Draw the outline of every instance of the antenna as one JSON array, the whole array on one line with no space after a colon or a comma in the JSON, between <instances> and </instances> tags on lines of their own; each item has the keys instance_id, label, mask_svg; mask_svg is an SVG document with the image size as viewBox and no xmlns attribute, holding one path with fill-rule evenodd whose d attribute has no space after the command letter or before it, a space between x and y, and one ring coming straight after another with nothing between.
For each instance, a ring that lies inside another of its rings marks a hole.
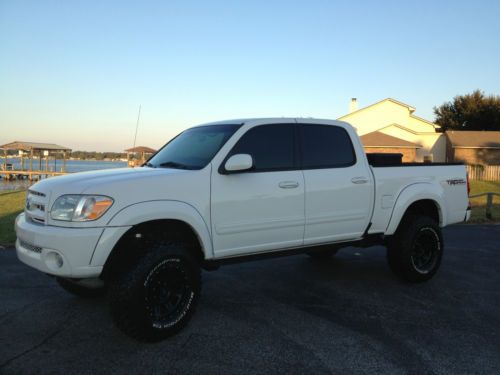
<instances>
[{"instance_id":1,"label":"antenna","mask_svg":"<svg viewBox=\"0 0 500 375\"><path fill-rule=\"evenodd\" d=\"M137 135L139 123L141 111L141 106L140 104L139 108L137 120L136 125L135 135L134 137L133 148L135 148Z\"/></svg>"}]
</instances>

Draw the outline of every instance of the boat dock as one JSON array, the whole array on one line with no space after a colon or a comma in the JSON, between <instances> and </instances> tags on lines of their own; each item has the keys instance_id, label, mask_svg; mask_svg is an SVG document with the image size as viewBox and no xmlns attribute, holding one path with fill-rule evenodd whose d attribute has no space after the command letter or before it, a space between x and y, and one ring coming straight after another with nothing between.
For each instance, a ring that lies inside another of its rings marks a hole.
<instances>
[{"instance_id":1,"label":"boat dock","mask_svg":"<svg viewBox=\"0 0 500 375\"><path fill-rule=\"evenodd\" d=\"M31 181L54 176L58 176L67 174L67 172L62 172L40 171L35 171L13 170L0 170L0 178L7 180L16 180L27 179Z\"/></svg>"},{"instance_id":2,"label":"boat dock","mask_svg":"<svg viewBox=\"0 0 500 375\"><path fill-rule=\"evenodd\" d=\"M0 164L0 178L7 180L18 180L27 179L31 181L66 174L66 158L72 150L70 148L54 144L46 143L24 142L17 141L0 146L0 150L4 150L4 162ZM55 168L49 168L49 161L54 160ZM57 171L57 158L61 159L60 167ZM8 159L15 159L19 162L15 163ZM34 168L34 164L37 160L38 168ZM17 154L12 155L12 151L17 151Z\"/></svg>"}]
</instances>

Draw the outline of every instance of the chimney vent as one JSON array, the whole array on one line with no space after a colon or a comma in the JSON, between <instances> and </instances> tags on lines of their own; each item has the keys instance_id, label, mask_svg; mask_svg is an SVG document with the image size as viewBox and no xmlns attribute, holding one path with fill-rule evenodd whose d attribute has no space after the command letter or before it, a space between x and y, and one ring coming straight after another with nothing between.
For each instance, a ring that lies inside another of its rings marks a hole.
<instances>
[{"instance_id":1,"label":"chimney vent","mask_svg":"<svg viewBox=\"0 0 500 375\"><path fill-rule=\"evenodd\" d=\"M358 110L358 103L357 98L351 98L351 100L349 108L349 113L350 113L354 112Z\"/></svg>"}]
</instances>

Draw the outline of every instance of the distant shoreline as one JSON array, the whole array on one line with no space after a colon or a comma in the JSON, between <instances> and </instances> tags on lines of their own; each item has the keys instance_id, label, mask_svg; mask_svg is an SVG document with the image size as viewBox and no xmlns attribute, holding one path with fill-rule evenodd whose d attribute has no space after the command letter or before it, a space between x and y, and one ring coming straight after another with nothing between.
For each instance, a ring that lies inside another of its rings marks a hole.
<instances>
[{"instance_id":1,"label":"distant shoreline","mask_svg":"<svg viewBox=\"0 0 500 375\"><path fill-rule=\"evenodd\" d=\"M72 160L66 160L66 173L74 173L97 170L120 168L127 168L127 161L98 160L80 159L74 159ZM30 181L27 179L4 179L0 170L0 192L21 189L26 189L37 181ZM56 169L59 170L62 165L62 161L58 160L57 165L57 169L52 158L49 164L49 172ZM15 168L20 166L20 161L17 157L16 159L10 159L10 162ZM39 166L39 162L37 159L33 166L33 170L37 171ZM45 170L45 162L43 162L41 170ZM0 158L0 165L4 160ZM27 167L25 159L25 170Z\"/></svg>"},{"instance_id":2,"label":"distant shoreline","mask_svg":"<svg viewBox=\"0 0 500 375\"><path fill-rule=\"evenodd\" d=\"M127 159L91 159L71 158L67 158L66 161L78 161L109 162L127 162ZM21 159L21 157L17 155L9 155L8 154L7 159ZM5 160L5 156L4 155L0 155L0 160ZM35 157L34 155L33 160L37 160L39 159L36 155ZM30 157L26 156L22 158L26 160ZM62 162L62 158L58 158L57 161L61 160Z\"/></svg>"},{"instance_id":3,"label":"distant shoreline","mask_svg":"<svg viewBox=\"0 0 500 375\"><path fill-rule=\"evenodd\" d=\"M96 159L86 159L74 158L66 159L66 160L79 161L87 161L104 162L127 162L127 159L100 159L102 160Z\"/></svg>"}]
</instances>

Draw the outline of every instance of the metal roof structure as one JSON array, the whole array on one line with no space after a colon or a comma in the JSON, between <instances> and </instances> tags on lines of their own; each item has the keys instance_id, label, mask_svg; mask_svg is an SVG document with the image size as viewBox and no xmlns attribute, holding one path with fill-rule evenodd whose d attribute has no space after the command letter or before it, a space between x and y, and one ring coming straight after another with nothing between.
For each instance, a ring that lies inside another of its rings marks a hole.
<instances>
[{"instance_id":1,"label":"metal roof structure","mask_svg":"<svg viewBox=\"0 0 500 375\"><path fill-rule=\"evenodd\" d=\"M129 153L156 153L156 150L153 149L145 146L138 146L136 147L124 150L125 151Z\"/></svg>"},{"instance_id":2,"label":"metal roof structure","mask_svg":"<svg viewBox=\"0 0 500 375\"><path fill-rule=\"evenodd\" d=\"M55 144L49 143L26 142L20 141L15 141L10 143L0 146L0 149L7 150L11 150L34 151L71 151L71 149L67 147Z\"/></svg>"}]
</instances>

